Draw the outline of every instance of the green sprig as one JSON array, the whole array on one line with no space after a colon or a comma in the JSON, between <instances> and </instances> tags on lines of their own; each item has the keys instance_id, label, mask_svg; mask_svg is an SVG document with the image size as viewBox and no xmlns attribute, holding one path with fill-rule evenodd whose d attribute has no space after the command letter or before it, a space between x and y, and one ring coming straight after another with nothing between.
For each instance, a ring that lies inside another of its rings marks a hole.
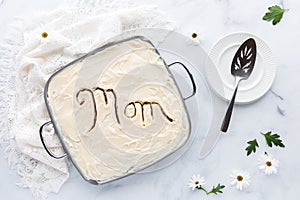
<instances>
[{"instance_id":1,"label":"green sprig","mask_svg":"<svg viewBox=\"0 0 300 200\"><path fill-rule=\"evenodd\" d=\"M225 185L221 185L220 183L215 187L214 185L213 188L211 190L211 192L210 190L207 194L206 192L207 195L212 194L224 193L221 191L221 190L225 188Z\"/></svg>"},{"instance_id":2,"label":"green sprig","mask_svg":"<svg viewBox=\"0 0 300 200\"><path fill-rule=\"evenodd\" d=\"M201 190L205 192L207 194L205 195L214 194L223 193L222 189L226 188L225 187L225 185L221 185L220 182L217 186L213 186L213 188L208 192L204 187L200 185L200 186L196 188L199 190Z\"/></svg>"},{"instance_id":3,"label":"green sprig","mask_svg":"<svg viewBox=\"0 0 300 200\"><path fill-rule=\"evenodd\" d=\"M269 11L264 15L262 19L268 21L272 21L273 26L274 25L278 24L281 20L283 16L283 15L287 10L288 12L288 9L284 9L279 6L280 5L274 5L276 6L272 6L268 8Z\"/></svg>"},{"instance_id":4,"label":"green sprig","mask_svg":"<svg viewBox=\"0 0 300 200\"><path fill-rule=\"evenodd\" d=\"M266 142L269 147L272 147L273 143L276 146L278 146L282 148L286 147L285 146L280 138L280 135L274 133L273 135L272 132L273 131L270 131L266 133L262 133L261 131L261 133L265 138Z\"/></svg>"},{"instance_id":5,"label":"green sprig","mask_svg":"<svg viewBox=\"0 0 300 200\"><path fill-rule=\"evenodd\" d=\"M249 156L252 152L255 153L256 151L256 147L259 147L258 143L256 139L249 141L246 143L249 144L247 148L245 149L247 152L247 156Z\"/></svg>"}]
</instances>

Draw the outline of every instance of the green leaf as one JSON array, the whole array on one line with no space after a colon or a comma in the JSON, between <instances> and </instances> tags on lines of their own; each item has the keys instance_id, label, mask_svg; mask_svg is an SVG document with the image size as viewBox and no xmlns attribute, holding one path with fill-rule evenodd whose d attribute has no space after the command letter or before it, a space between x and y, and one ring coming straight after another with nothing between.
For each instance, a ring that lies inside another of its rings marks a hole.
<instances>
[{"instance_id":1,"label":"green leaf","mask_svg":"<svg viewBox=\"0 0 300 200\"><path fill-rule=\"evenodd\" d=\"M258 143L256 139L249 141L246 143L249 144L247 148L245 149L247 152L247 156L249 156L252 152L255 153L256 151L256 147L259 147Z\"/></svg>"},{"instance_id":2,"label":"green leaf","mask_svg":"<svg viewBox=\"0 0 300 200\"><path fill-rule=\"evenodd\" d=\"M212 189L210 189L212 190L208 192L207 195L214 193L213 194L223 193L223 191L220 191L225 188L225 185L221 185L220 183L215 187L214 185Z\"/></svg>"},{"instance_id":3,"label":"green leaf","mask_svg":"<svg viewBox=\"0 0 300 200\"><path fill-rule=\"evenodd\" d=\"M274 133L273 135L271 131L270 131L266 133L263 133L261 132L262 135L264 135L266 142L269 147L272 147L273 143L276 147L277 146L284 148L285 146L282 142L282 140L278 138L280 138L280 135Z\"/></svg>"},{"instance_id":4,"label":"green leaf","mask_svg":"<svg viewBox=\"0 0 300 200\"><path fill-rule=\"evenodd\" d=\"M283 16L283 15L287 10L281 8L280 6L276 5L274 6L272 6L268 8L269 11L263 16L263 20L270 21L272 21L273 26L274 25L278 24L281 20Z\"/></svg>"}]
</instances>

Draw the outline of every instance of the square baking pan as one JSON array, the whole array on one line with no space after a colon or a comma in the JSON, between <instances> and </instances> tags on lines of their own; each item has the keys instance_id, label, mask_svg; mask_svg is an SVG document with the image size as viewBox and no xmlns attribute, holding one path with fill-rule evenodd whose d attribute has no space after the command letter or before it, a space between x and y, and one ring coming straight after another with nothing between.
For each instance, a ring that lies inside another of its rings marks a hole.
<instances>
[{"instance_id":1,"label":"square baking pan","mask_svg":"<svg viewBox=\"0 0 300 200\"><path fill-rule=\"evenodd\" d=\"M52 124L67 155L85 180L94 184L101 184L128 176L152 165L173 153L185 144L190 135L190 121L184 101L195 94L196 90L194 81L192 76L184 64L177 62L167 65L153 44L146 38L142 36L135 36L106 44L99 48L72 62L59 70L50 77L45 86L44 95L46 106L51 120L40 127L40 135L42 142L49 155L55 158L63 158L64 156L57 156L47 147L42 135L44 127ZM174 64L179 64L186 70L193 84L193 92L188 98L183 98L176 82L169 69Z\"/></svg>"}]
</instances>

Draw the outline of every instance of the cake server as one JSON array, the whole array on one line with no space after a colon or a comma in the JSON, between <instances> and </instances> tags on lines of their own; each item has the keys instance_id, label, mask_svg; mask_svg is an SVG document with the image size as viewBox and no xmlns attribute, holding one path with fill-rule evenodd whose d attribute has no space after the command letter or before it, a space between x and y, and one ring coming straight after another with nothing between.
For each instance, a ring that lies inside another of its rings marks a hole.
<instances>
[{"instance_id":1,"label":"cake server","mask_svg":"<svg viewBox=\"0 0 300 200\"><path fill-rule=\"evenodd\" d=\"M229 125L232 113L236 95L238 90L239 83L243 80L244 80L248 79L252 72L255 64L257 51L256 50L256 43L254 39L253 38L249 38L241 45L235 54L235 55L232 62L231 69L231 73L235 78L235 85L236 85L232 98L230 102L226 113L221 127L221 131L223 132L227 132Z\"/></svg>"}]
</instances>

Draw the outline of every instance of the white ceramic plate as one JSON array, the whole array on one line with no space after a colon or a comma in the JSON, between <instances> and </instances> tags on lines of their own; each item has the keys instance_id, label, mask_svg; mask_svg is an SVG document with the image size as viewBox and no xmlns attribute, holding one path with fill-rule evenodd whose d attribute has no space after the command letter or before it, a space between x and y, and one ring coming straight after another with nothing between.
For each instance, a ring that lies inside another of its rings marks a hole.
<instances>
[{"instance_id":1,"label":"white ceramic plate","mask_svg":"<svg viewBox=\"0 0 300 200\"><path fill-rule=\"evenodd\" d=\"M255 39L257 46L257 56L256 61L253 72L250 77L246 80L244 80L240 83L237 96L236 97L236 103L243 104L252 102L258 99L264 95L270 88L274 80L276 72L276 66L273 55L270 48L268 46L262 39L252 34L248 33L235 33L226 36L217 42L218 43L214 46L209 54L210 61L206 65L206 74L208 82L211 87L218 95L222 97L226 100L230 100L234 91L235 87L235 78L231 74L231 63L236 51L241 44L247 39L251 37ZM218 84L216 82L216 78L219 77L216 73L220 74L223 84L223 88ZM215 70L215 66L217 67L218 71Z\"/></svg>"}]
</instances>

